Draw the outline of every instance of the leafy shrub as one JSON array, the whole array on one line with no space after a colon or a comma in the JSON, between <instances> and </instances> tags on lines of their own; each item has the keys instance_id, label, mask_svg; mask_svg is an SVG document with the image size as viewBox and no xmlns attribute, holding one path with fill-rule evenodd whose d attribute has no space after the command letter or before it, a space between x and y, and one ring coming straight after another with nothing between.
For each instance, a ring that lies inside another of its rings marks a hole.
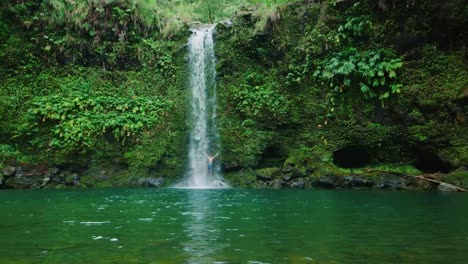
<instances>
[{"instance_id":1,"label":"leafy shrub","mask_svg":"<svg viewBox=\"0 0 468 264\"><path fill-rule=\"evenodd\" d=\"M334 89L335 92L342 92L348 89L353 89L358 88L363 94L365 98L373 98L378 97L381 101L387 98L392 94L400 93L401 84L396 81L397 71L403 66L403 62L389 49L383 49L364 51L360 51L355 48L349 48L333 54L330 59L319 62L317 68L314 73L314 76L320 79Z\"/></svg>"},{"instance_id":2,"label":"leafy shrub","mask_svg":"<svg viewBox=\"0 0 468 264\"><path fill-rule=\"evenodd\" d=\"M97 141L110 137L123 144L128 140L132 140L138 142L140 137L149 129L165 127L164 121L166 121L173 104L158 97L136 97L128 98L115 96L95 95L83 92L73 96L52 95L39 97L33 102L33 107L27 112L28 125L27 129L38 132L41 128L50 129L53 135L49 142L35 142L41 145L48 143L44 147L49 147L67 152L80 151L85 151L93 148Z\"/></svg>"},{"instance_id":3,"label":"leafy shrub","mask_svg":"<svg viewBox=\"0 0 468 264\"><path fill-rule=\"evenodd\" d=\"M254 72L246 76L244 83L230 89L233 94L233 98L236 105L236 109L246 117L262 121L270 125L282 123L288 110L288 101L278 92L276 83L263 77L261 74Z\"/></svg>"},{"instance_id":4,"label":"leafy shrub","mask_svg":"<svg viewBox=\"0 0 468 264\"><path fill-rule=\"evenodd\" d=\"M258 125L252 119L248 119L240 123L236 121L232 123L222 125L221 134L223 145L223 162L227 164L235 164L240 167L255 167L261 159L261 156L265 149L270 143L275 133L258 129Z\"/></svg>"}]
</instances>

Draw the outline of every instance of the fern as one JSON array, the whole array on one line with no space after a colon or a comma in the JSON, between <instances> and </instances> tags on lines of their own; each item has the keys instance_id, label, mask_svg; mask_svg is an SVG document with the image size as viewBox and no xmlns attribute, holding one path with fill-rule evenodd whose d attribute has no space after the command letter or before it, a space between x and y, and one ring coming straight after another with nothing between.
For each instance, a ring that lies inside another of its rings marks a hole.
<instances>
[{"instance_id":1,"label":"fern","mask_svg":"<svg viewBox=\"0 0 468 264\"><path fill-rule=\"evenodd\" d=\"M342 91L346 89L359 88L365 98L373 98L377 97L381 100L389 98L391 94L395 94L400 93L401 84L397 83L397 71L404 66L402 60L397 58L393 51L385 49L366 51L360 51L354 48L350 48L336 53L329 59L318 63L318 67L313 76L318 78L326 82L337 91Z\"/></svg>"}]
</instances>

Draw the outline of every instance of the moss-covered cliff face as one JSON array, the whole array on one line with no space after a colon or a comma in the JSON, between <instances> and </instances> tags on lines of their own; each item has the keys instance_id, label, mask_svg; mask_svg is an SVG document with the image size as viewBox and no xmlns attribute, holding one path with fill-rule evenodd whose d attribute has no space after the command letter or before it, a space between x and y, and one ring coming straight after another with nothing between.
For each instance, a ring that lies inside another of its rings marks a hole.
<instances>
[{"instance_id":1,"label":"moss-covered cliff face","mask_svg":"<svg viewBox=\"0 0 468 264\"><path fill-rule=\"evenodd\" d=\"M225 177L234 186L281 188L325 187L434 188L419 181L397 177L395 173L413 175L443 173L438 179L468 187L468 130L466 121L468 96L466 41L467 14L465 1L362 1L266 1L261 5L242 5L232 20L218 24L216 40L219 127L223 147L222 162ZM160 15L168 2L162 6L146 1L82 1L76 6L60 1L12 1L0 3L0 167L0 187L22 187L108 186L130 185L157 186L169 184L182 176L186 168L187 132L187 75L186 42L190 33L181 16L171 22ZM230 5L230 1L222 1L222 6Z\"/></svg>"},{"instance_id":2,"label":"moss-covered cliff face","mask_svg":"<svg viewBox=\"0 0 468 264\"><path fill-rule=\"evenodd\" d=\"M2 63L0 70L0 166L5 165L16 167L16 176L4 175L8 187L35 186L39 183L57 178L56 186L74 185L65 181L68 175L79 175L82 186L101 186L130 185L139 177L165 177L166 184L183 174L186 148L185 117L187 111L185 44L189 33L186 26L169 34L164 34L151 7L137 1L81 1L76 5L61 1L7 1L0 5L0 59ZM36 179L18 185L24 176Z\"/></svg>"},{"instance_id":3,"label":"moss-covered cliff face","mask_svg":"<svg viewBox=\"0 0 468 264\"><path fill-rule=\"evenodd\" d=\"M221 132L224 149L223 160L227 178L235 184L247 186L298 186L302 186L319 182L322 176L356 176L367 177L378 185L377 174L367 171L375 169L412 175L427 173L448 173L447 179L456 180L457 184L467 185L468 128L466 123L468 87L465 45L467 36L460 25L466 25L466 7L459 1L449 1L443 8L429 1L423 5L400 3L395 6L373 5L371 1L345 1L336 5L303 1L284 6L275 13L263 31L255 31L255 10L246 10L233 19L232 25L218 25L217 45ZM441 29L440 23L446 24L446 29Z\"/></svg>"}]
</instances>

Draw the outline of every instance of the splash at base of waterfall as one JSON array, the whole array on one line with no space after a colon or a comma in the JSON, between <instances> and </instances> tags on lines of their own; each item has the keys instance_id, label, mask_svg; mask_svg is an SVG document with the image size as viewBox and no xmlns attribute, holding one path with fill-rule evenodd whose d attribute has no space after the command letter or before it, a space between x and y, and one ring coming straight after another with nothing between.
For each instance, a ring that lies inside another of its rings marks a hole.
<instances>
[{"instance_id":1,"label":"splash at base of waterfall","mask_svg":"<svg viewBox=\"0 0 468 264\"><path fill-rule=\"evenodd\" d=\"M216 76L213 35L215 27L214 25L199 25L191 29L192 33L188 43L190 72L189 82L190 88L190 127L191 129L188 156L189 166L186 175L186 179L173 187L180 188L207 189L208 188L228 188L228 184L224 182L221 174L220 161L220 156L216 157L211 165L208 161L208 156L213 156L221 151L219 137L216 125L216 85L215 80Z\"/></svg>"}]
</instances>

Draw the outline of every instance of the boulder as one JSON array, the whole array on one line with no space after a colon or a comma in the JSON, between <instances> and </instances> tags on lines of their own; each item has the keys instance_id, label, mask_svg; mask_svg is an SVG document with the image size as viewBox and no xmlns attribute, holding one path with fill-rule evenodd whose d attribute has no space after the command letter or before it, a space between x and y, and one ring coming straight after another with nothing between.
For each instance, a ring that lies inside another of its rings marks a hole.
<instances>
[{"instance_id":1,"label":"boulder","mask_svg":"<svg viewBox=\"0 0 468 264\"><path fill-rule=\"evenodd\" d=\"M277 176L280 170L279 168L273 167L271 168L267 168L256 170L255 172L258 179L265 181L271 180Z\"/></svg>"},{"instance_id":2,"label":"boulder","mask_svg":"<svg viewBox=\"0 0 468 264\"><path fill-rule=\"evenodd\" d=\"M43 187L49 183L51 179L51 178L47 176L43 178L42 181L41 185L39 186Z\"/></svg>"},{"instance_id":3,"label":"boulder","mask_svg":"<svg viewBox=\"0 0 468 264\"><path fill-rule=\"evenodd\" d=\"M288 173L283 175L282 174L282 179L287 182L291 180L292 178L292 173Z\"/></svg>"},{"instance_id":4,"label":"boulder","mask_svg":"<svg viewBox=\"0 0 468 264\"><path fill-rule=\"evenodd\" d=\"M16 176L23 176L23 167L19 166L15 168Z\"/></svg>"},{"instance_id":5,"label":"boulder","mask_svg":"<svg viewBox=\"0 0 468 264\"><path fill-rule=\"evenodd\" d=\"M449 192L456 192L458 191L456 186L451 184L445 183L441 183L439 184L437 189L440 191Z\"/></svg>"},{"instance_id":6,"label":"boulder","mask_svg":"<svg viewBox=\"0 0 468 264\"><path fill-rule=\"evenodd\" d=\"M59 173L59 168L53 167L55 168L49 168L48 173L51 175L57 175L58 171Z\"/></svg>"},{"instance_id":7,"label":"boulder","mask_svg":"<svg viewBox=\"0 0 468 264\"><path fill-rule=\"evenodd\" d=\"M332 176L321 176L317 179L313 179L312 182L312 186L320 188L335 188L334 177Z\"/></svg>"},{"instance_id":8,"label":"boulder","mask_svg":"<svg viewBox=\"0 0 468 264\"><path fill-rule=\"evenodd\" d=\"M31 186L33 183L33 179L29 177L26 177L21 174L10 177L6 180L6 185L13 188L23 189L31 187Z\"/></svg>"},{"instance_id":9,"label":"boulder","mask_svg":"<svg viewBox=\"0 0 468 264\"><path fill-rule=\"evenodd\" d=\"M290 183L289 186L292 188L300 189L305 188L306 184L306 181L304 179L300 178L301 179L297 179Z\"/></svg>"},{"instance_id":10,"label":"boulder","mask_svg":"<svg viewBox=\"0 0 468 264\"><path fill-rule=\"evenodd\" d=\"M345 176L344 178L344 182L343 184L347 187L372 187L374 184L374 182L370 180L368 180L362 177L354 176Z\"/></svg>"},{"instance_id":11,"label":"boulder","mask_svg":"<svg viewBox=\"0 0 468 264\"><path fill-rule=\"evenodd\" d=\"M144 187L152 187L154 188L161 187L164 182L164 178L158 177L147 177L143 178L138 178L135 183L136 183L136 185Z\"/></svg>"},{"instance_id":12,"label":"boulder","mask_svg":"<svg viewBox=\"0 0 468 264\"><path fill-rule=\"evenodd\" d=\"M1 174L6 177L12 176L15 173L16 169L17 168L10 166L7 166L3 167L0 171Z\"/></svg>"},{"instance_id":13,"label":"boulder","mask_svg":"<svg viewBox=\"0 0 468 264\"><path fill-rule=\"evenodd\" d=\"M376 185L377 188L382 189L387 189L400 190L407 189L407 187L408 181L404 178L392 175L382 175L379 181Z\"/></svg>"},{"instance_id":14,"label":"boulder","mask_svg":"<svg viewBox=\"0 0 468 264\"><path fill-rule=\"evenodd\" d=\"M273 179L273 180L265 182L266 188L277 189L281 189L283 186L284 182L280 179Z\"/></svg>"},{"instance_id":15,"label":"boulder","mask_svg":"<svg viewBox=\"0 0 468 264\"><path fill-rule=\"evenodd\" d=\"M79 184L80 180L80 176L78 174L74 173L65 177L65 184L68 186L75 186Z\"/></svg>"},{"instance_id":16,"label":"boulder","mask_svg":"<svg viewBox=\"0 0 468 264\"><path fill-rule=\"evenodd\" d=\"M227 28L228 28L232 27L233 23L231 19L224 19L226 20L222 20L220 23L221 25Z\"/></svg>"},{"instance_id":17,"label":"boulder","mask_svg":"<svg viewBox=\"0 0 468 264\"><path fill-rule=\"evenodd\" d=\"M304 170L296 168L297 167L287 166L283 169L283 173L282 178L284 181L290 181L295 179L300 178L307 176L307 175Z\"/></svg>"}]
</instances>

